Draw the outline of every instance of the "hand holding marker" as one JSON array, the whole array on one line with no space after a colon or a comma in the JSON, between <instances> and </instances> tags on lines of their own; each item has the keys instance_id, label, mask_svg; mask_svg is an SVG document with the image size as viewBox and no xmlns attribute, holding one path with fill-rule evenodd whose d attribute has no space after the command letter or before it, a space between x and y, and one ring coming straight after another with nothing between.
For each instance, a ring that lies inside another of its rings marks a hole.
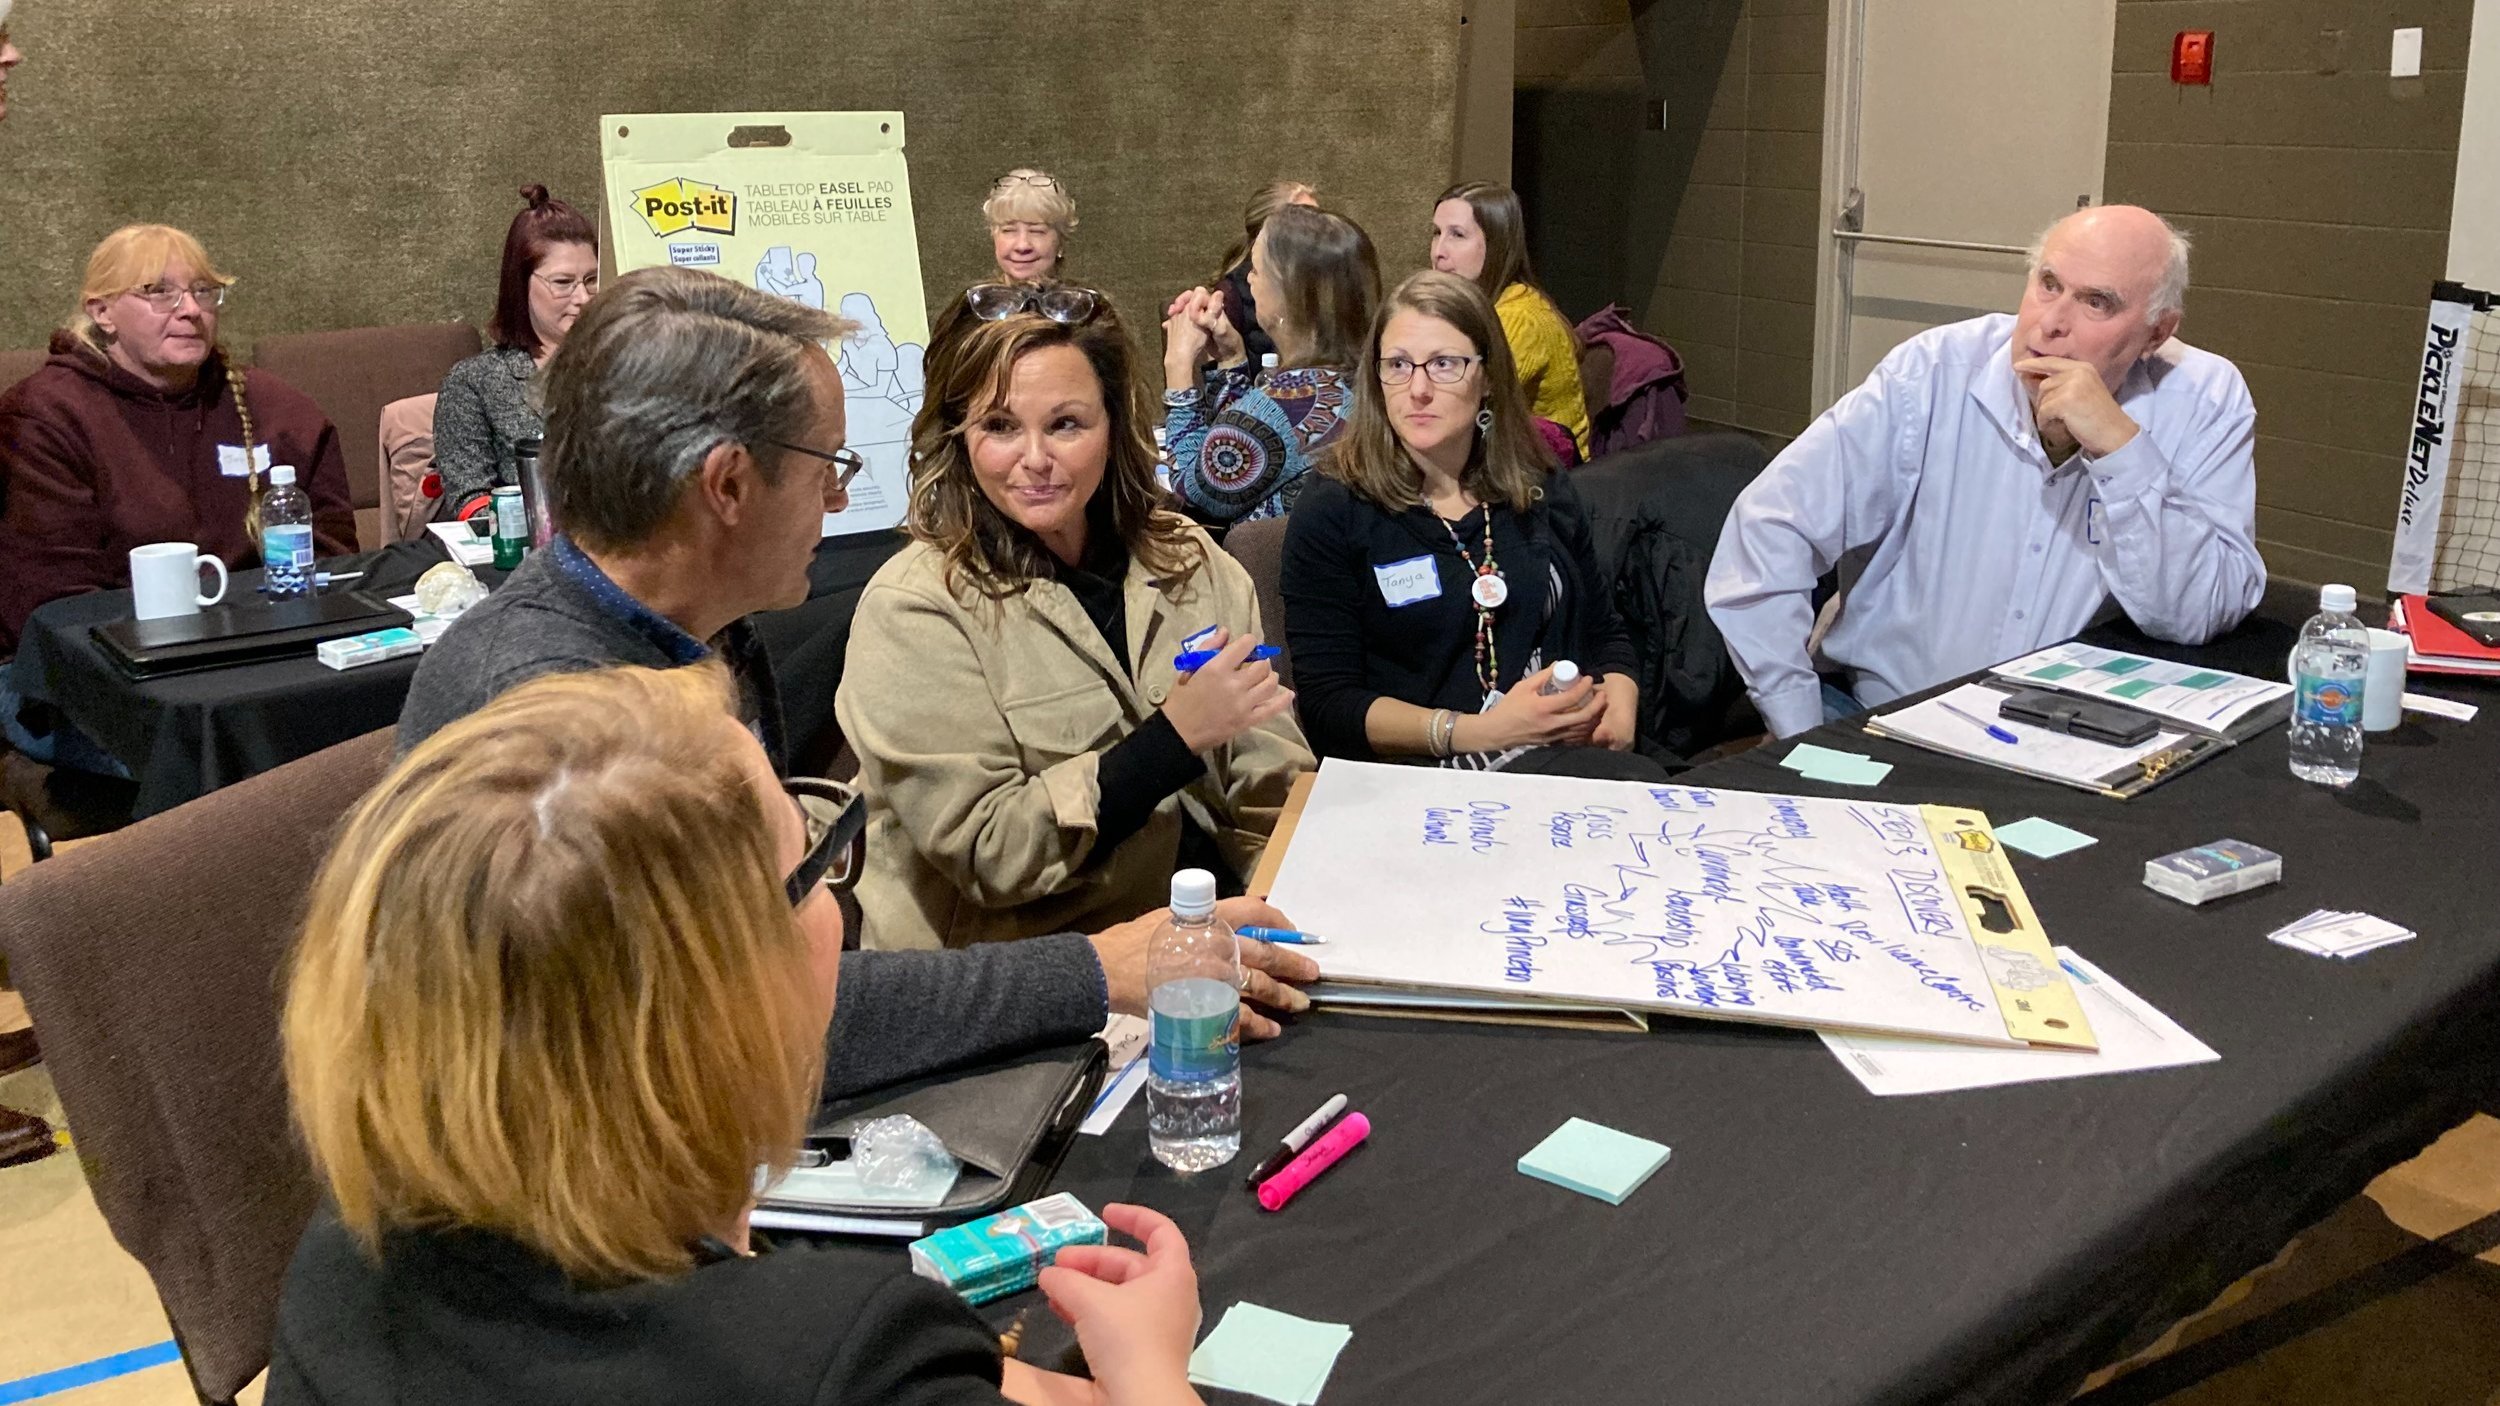
<instances>
[{"instance_id":1,"label":"hand holding marker","mask_svg":"<svg viewBox=\"0 0 2500 1406\"><path fill-rule=\"evenodd\" d=\"M1174 665L1177 671L1184 674L1193 673L1213 662L1219 653L1220 649L1207 646L1222 627L1210 626L1184 639L1181 653L1175 656ZM1245 662L1274 659L1280 652L1276 646L1262 643L1252 648Z\"/></svg>"}]
</instances>

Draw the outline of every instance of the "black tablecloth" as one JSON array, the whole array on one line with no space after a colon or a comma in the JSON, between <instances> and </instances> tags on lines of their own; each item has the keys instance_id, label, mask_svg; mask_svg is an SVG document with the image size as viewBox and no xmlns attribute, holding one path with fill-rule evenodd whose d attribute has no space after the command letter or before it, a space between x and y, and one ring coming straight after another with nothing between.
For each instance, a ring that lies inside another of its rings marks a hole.
<instances>
[{"instance_id":1,"label":"black tablecloth","mask_svg":"<svg viewBox=\"0 0 2500 1406\"><path fill-rule=\"evenodd\" d=\"M130 770L139 783L133 817L144 818L273 767L396 722L419 658L413 656L338 672L308 656L141 681L129 679L91 638L91 627L129 615L131 594L125 590L70 596L32 613L10 679L27 701L54 706ZM876 533L826 539L811 565L811 599L802 606L756 617L780 676L790 738L801 753L831 727L833 693L860 587L901 544L899 533ZM324 564L324 569L369 573L353 586L380 597L407 593L425 568L448 557L431 536ZM229 592L237 599L258 588L261 572L235 572Z\"/></svg>"},{"instance_id":2,"label":"black tablecloth","mask_svg":"<svg viewBox=\"0 0 2500 1406\"><path fill-rule=\"evenodd\" d=\"M1811 739L1896 763L1882 797L1982 807L1999 824L2040 814L2100 838L2095 847L2016 867L2053 940L2077 949L2221 1053L2214 1065L1886 1100L1868 1095L1811 1034L1662 1018L1647 1038L1317 1016L1246 1055L1246 1160L1330 1095L1343 1090L1375 1123L1371 1140L1279 1214L1262 1213L1240 1185L1246 1163L1184 1182L1148 1158L1141 1099L1106 1137L1080 1139L1058 1182L1091 1205L1135 1199L1175 1216L1195 1247L1209 1323L1239 1299L1354 1328L1324 1399L1341 1402L2051 1403L2277 1252L2294 1234L2464 1117L2500 1083L2500 922L2488 894L2490 844L2500 829L2500 687L2417 677L2413 687L2481 704L2477 722L2416 721L2370 739L2356 787L2339 793L2292 779L2281 728L2133 801L2109 800L1827 726ZM1517 1174L1515 1160L1573 1115L1669 1143L1671 1161L1619 1209ZM2230 835L2283 853L2282 883L2193 909L2141 887L2145 859ZM2270 944L2265 932L2320 906L2366 910L2418 929L2420 938L2346 963ZM2094 641L2269 675L2281 670L2291 633L2279 620L2194 652L2107 630ZM1865 795L1777 768L1778 744L1689 774L1696 784L1811 795Z\"/></svg>"}]
</instances>

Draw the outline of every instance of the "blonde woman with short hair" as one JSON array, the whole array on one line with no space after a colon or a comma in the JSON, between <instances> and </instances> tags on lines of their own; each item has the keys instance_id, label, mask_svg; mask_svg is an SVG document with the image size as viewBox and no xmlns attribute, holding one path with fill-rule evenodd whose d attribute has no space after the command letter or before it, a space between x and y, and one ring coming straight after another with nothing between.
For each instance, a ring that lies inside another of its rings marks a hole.
<instances>
[{"instance_id":1,"label":"blonde woman with short hair","mask_svg":"<svg viewBox=\"0 0 2500 1406\"><path fill-rule=\"evenodd\" d=\"M1064 1255L1042 1286L1085 1343L1096 1380L1076 1381L1001 1361L998 1341L955 1295L889 1259L764 1244L747 1229L756 1175L788 1169L805 1134L836 985L843 924L833 892L857 871L856 828L820 822L844 806L829 782L796 803L736 714L726 669L711 665L554 675L524 684L418 746L350 815L315 884L285 999L283 1062L298 1122L329 1195L288 1271L269 1381L268 1402L391 1400L674 1402L1197 1400L1182 1376L1199 1313L1186 1245L1167 1219L1138 1207L1107 1207L1105 1218L1147 1246Z\"/></svg>"},{"instance_id":2,"label":"blonde woman with short hair","mask_svg":"<svg viewBox=\"0 0 2500 1406\"><path fill-rule=\"evenodd\" d=\"M1078 226L1077 207L1065 186L1048 172L1021 166L997 178L982 203L982 214L993 241L993 258L1002 278L1011 283L1034 284L1058 279L1066 257L1066 243Z\"/></svg>"}]
</instances>

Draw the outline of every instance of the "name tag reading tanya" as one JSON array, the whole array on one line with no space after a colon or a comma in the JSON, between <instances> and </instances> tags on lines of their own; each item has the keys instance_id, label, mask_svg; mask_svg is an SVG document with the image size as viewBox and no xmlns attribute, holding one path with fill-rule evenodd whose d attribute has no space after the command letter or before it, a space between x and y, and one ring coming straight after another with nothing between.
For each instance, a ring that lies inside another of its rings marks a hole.
<instances>
[{"instance_id":1,"label":"name tag reading tanya","mask_svg":"<svg viewBox=\"0 0 2500 1406\"><path fill-rule=\"evenodd\" d=\"M251 458L247 462L243 446L222 444L217 447L219 467L222 476L233 478L247 478L256 466L265 477L272 463L270 447L262 443L252 446Z\"/></svg>"},{"instance_id":2,"label":"name tag reading tanya","mask_svg":"<svg viewBox=\"0 0 2500 1406\"><path fill-rule=\"evenodd\" d=\"M1424 555L1372 568L1386 604L1394 609L1441 596L1442 590L1436 563L1430 555Z\"/></svg>"}]
</instances>

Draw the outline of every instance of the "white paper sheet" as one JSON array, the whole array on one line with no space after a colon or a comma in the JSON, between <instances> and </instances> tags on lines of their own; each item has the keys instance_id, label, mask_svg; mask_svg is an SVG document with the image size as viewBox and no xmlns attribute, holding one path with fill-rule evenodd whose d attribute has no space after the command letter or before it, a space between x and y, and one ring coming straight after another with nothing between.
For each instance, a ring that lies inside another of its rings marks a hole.
<instances>
[{"instance_id":1,"label":"white paper sheet","mask_svg":"<svg viewBox=\"0 0 2500 1406\"><path fill-rule=\"evenodd\" d=\"M2289 684L2175 663L2077 643L2067 642L1993 668L1994 674L2024 683L2112 701L2207 732L2220 733L2247 714L2292 692Z\"/></svg>"},{"instance_id":2,"label":"white paper sheet","mask_svg":"<svg viewBox=\"0 0 2500 1406\"><path fill-rule=\"evenodd\" d=\"M443 521L426 523L428 531L442 541L454 560L464 566L473 567L492 564L493 548L490 539L474 537L466 521Z\"/></svg>"},{"instance_id":3,"label":"white paper sheet","mask_svg":"<svg viewBox=\"0 0 2500 1406\"><path fill-rule=\"evenodd\" d=\"M1144 1017L1113 1013L1100 1035L1111 1047L1110 1067L1095 1101L1080 1126L1081 1134L1099 1136L1106 1133L1144 1086L1147 1072L1146 1049L1150 1031Z\"/></svg>"},{"instance_id":4,"label":"white paper sheet","mask_svg":"<svg viewBox=\"0 0 2500 1406\"><path fill-rule=\"evenodd\" d=\"M1974 682L1899 711L1878 713L1870 721L1888 733L1944 751L2043 777L2096 786L2122 768L2185 741L2187 734L2176 730L2158 731L2150 741L2133 746L2116 746L2003 717L1998 710L2007 694ZM1948 704L2012 732L2020 741L2010 744L1992 738L1979 726L1949 711Z\"/></svg>"},{"instance_id":5,"label":"white paper sheet","mask_svg":"<svg viewBox=\"0 0 2500 1406\"><path fill-rule=\"evenodd\" d=\"M2111 1074L2216 1061L2219 1054L2067 947L2054 948L2101 1044L2097 1052L2048 1049L2000 1050L1946 1042L1823 1031L1817 1033L1845 1068L1873 1094L1887 1096L1943 1092L2036 1081Z\"/></svg>"}]
</instances>

